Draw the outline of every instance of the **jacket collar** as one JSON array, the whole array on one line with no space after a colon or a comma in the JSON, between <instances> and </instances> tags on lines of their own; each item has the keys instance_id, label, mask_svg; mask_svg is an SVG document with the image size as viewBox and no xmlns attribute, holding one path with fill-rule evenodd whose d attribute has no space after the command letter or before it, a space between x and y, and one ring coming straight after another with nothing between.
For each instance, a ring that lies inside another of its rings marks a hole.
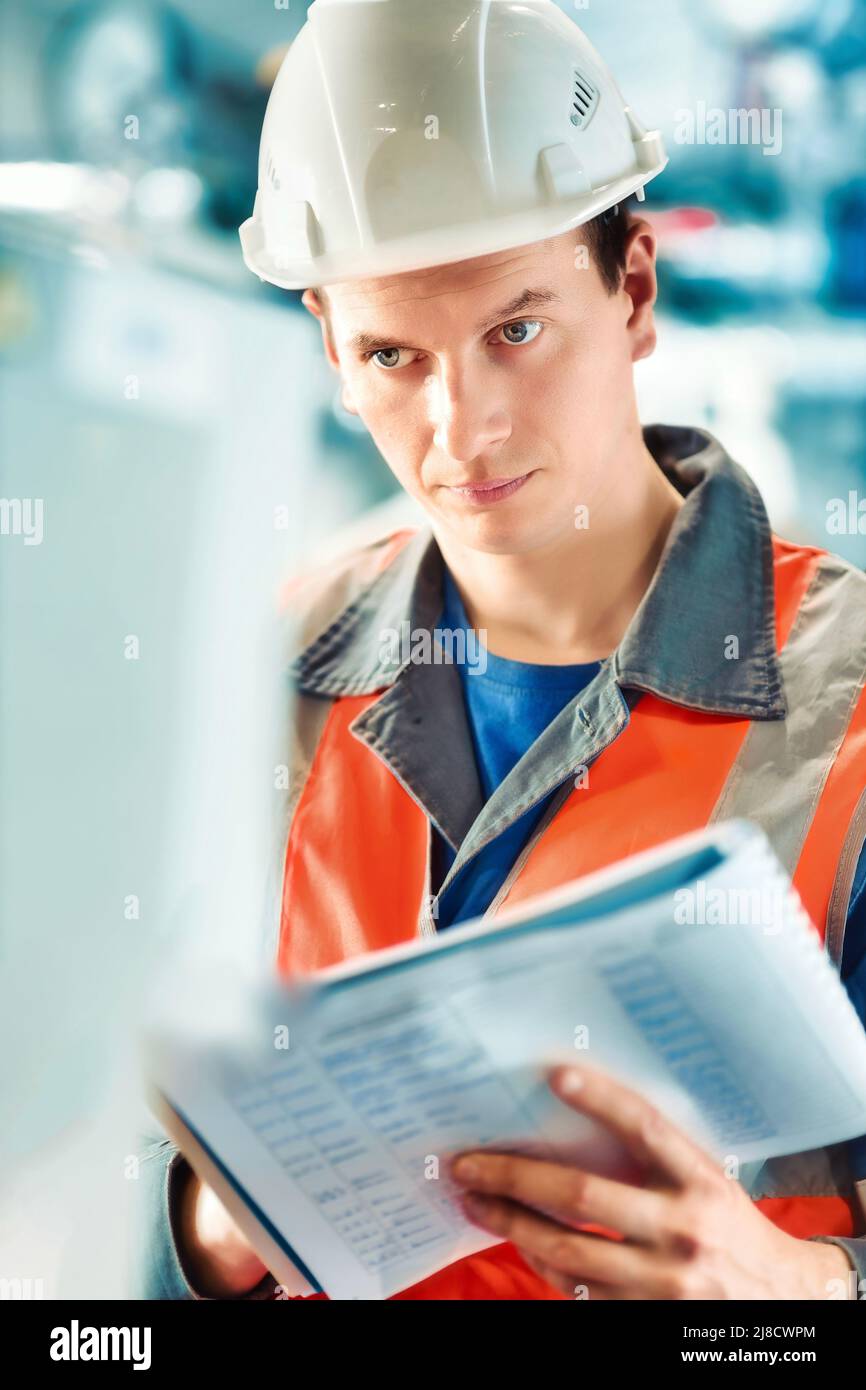
<instances>
[{"instance_id":1,"label":"jacket collar","mask_svg":"<svg viewBox=\"0 0 866 1390\"><path fill-rule=\"evenodd\" d=\"M769 720L785 718L786 707L775 639L775 603L771 530L763 501L752 480L708 431L654 424L643 428L645 444L670 480L686 498L670 529L656 572L610 663L619 686L648 691L677 704L717 714ZM431 529L425 526L418 530L390 564L296 659L291 669L298 688L307 693L336 696L374 693L392 686L410 661L408 635L434 628L442 607L443 561Z\"/></svg>"}]
</instances>

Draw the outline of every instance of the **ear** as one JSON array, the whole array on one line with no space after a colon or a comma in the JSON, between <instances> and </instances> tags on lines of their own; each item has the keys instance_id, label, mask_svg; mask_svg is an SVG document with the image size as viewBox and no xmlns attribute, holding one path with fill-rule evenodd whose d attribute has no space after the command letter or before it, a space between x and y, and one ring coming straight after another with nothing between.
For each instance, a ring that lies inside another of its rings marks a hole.
<instances>
[{"instance_id":1,"label":"ear","mask_svg":"<svg viewBox=\"0 0 866 1390\"><path fill-rule=\"evenodd\" d=\"M302 294L301 301L304 306L319 322L322 333L325 354L331 366L336 370L340 370L339 359L333 344L326 313L314 289L308 288Z\"/></svg>"},{"instance_id":2,"label":"ear","mask_svg":"<svg viewBox=\"0 0 866 1390\"><path fill-rule=\"evenodd\" d=\"M625 272L620 294L625 295L628 317L626 327L632 343L632 362L650 356L656 345L656 331L653 308L657 297L656 257L657 249L657 236L651 224L643 219L638 219L631 225L626 239Z\"/></svg>"},{"instance_id":3,"label":"ear","mask_svg":"<svg viewBox=\"0 0 866 1390\"><path fill-rule=\"evenodd\" d=\"M300 300L312 315L319 321L322 333L324 349L328 361L334 370L341 374L340 362L332 340L328 318L323 306L313 288L306 288ZM341 400L343 408L348 412L357 416L358 412L353 403L348 385L343 381L341 387Z\"/></svg>"}]
</instances>

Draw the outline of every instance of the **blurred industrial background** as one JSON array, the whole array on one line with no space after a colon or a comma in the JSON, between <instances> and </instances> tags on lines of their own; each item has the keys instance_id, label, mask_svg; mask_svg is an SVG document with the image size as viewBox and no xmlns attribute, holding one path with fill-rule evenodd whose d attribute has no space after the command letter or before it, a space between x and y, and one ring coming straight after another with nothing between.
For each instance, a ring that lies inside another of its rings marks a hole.
<instances>
[{"instance_id":1,"label":"blurred industrial background","mask_svg":"<svg viewBox=\"0 0 866 1390\"><path fill-rule=\"evenodd\" d=\"M46 499L44 545L0 542L0 748L7 790L0 818L6 971L0 1128L17 1167L0 1199L0 1275L43 1277L46 1292L121 1296L116 1263L75 1234L110 1224L106 1194L129 1140L97 1142L80 1117L104 1115L113 1029L134 995L132 976L155 959L179 923L208 926L206 856L230 855L243 808L235 803L196 845L176 831L193 786L214 807L240 764L213 769L202 726L264 634L236 634L196 655L201 615L242 596L254 604L309 552L319 552L375 508L399 507L390 473L357 419L343 412L316 326L296 295L259 283L242 265L236 227L253 209L260 124L279 58L305 20L305 0L0 0L0 366L0 495ZM866 561L866 397L866 0L560 0L608 60L644 123L662 130L671 160L643 207L661 234L659 350L637 370L642 419L706 425L759 483L778 531ZM685 114L741 108L781 112L781 144L712 142L687 135ZM171 853L193 863L185 914L158 899ZM181 788L158 776L154 749L183 747L188 763ZM24 1160L36 1146L61 1156L47 1186ZM85 1169L91 1174L93 1206L68 1213ZM845 499L847 525L828 528L831 500ZM133 686L124 642L141 639ZM17 1013L8 992L38 976L41 994L19 989ZM239 875L239 897L257 872L250 861ZM265 746L234 752L263 759Z\"/></svg>"},{"instance_id":2,"label":"blurred industrial background","mask_svg":"<svg viewBox=\"0 0 866 1390\"><path fill-rule=\"evenodd\" d=\"M391 477L358 421L344 414L300 296L258 284L241 265L236 228L253 207L259 127L280 55L305 20L305 0L135 0L1 0L0 345L6 369L4 441L8 455L32 465L61 451L68 471L95 449L157 452L167 468L205 447L251 410L269 449L316 459L316 485L304 495L304 540L309 546L392 491ZM561 0L613 65L624 90L645 122L662 128L672 160L645 205L662 237L661 349L639 375L643 418L707 424L763 485L777 525L819 542L826 540L826 499L863 484L866 395L866 0L660 0L649 13L639 0ZM680 112L753 108L782 113L781 146L684 141ZM287 392L302 379L298 413L287 423L284 393L272 391L261 366L277 357ZM866 534L840 534L834 548L866 564ZM142 380L136 409L125 409L124 382L133 373ZM258 390L235 385L244 362Z\"/></svg>"}]
</instances>

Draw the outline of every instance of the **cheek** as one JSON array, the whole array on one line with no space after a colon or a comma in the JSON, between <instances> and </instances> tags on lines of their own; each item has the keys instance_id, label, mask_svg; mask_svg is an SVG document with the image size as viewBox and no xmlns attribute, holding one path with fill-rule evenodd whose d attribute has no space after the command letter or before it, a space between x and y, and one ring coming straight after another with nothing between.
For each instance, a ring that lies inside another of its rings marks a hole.
<instances>
[{"instance_id":1,"label":"cheek","mask_svg":"<svg viewBox=\"0 0 866 1390\"><path fill-rule=\"evenodd\" d=\"M548 422L555 418L588 442L611 425L628 410L632 383L632 366L623 335L612 331L603 315L588 333L582 336L579 344L570 343L565 347L560 366L549 374L544 388L539 390L538 410Z\"/></svg>"},{"instance_id":2,"label":"cheek","mask_svg":"<svg viewBox=\"0 0 866 1390\"><path fill-rule=\"evenodd\" d=\"M590 425L602 408L599 397L606 395L608 388L603 378L607 369L594 346L583 341L579 344L566 342L538 380L530 383L524 397L524 420L528 423L535 422L543 435L585 439Z\"/></svg>"},{"instance_id":3,"label":"cheek","mask_svg":"<svg viewBox=\"0 0 866 1390\"><path fill-rule=\"evenodd\" d=\"M618 320L611 315L605 315L599 336L599 347L595 363L598 393L607 401L627 402L633 386L633 365L631 355L631 339L623 330Z\"/></svg>"},{"instance_id":4,"label":"cheek","mask_svg":"<svg viewBox=\"0 0 866 1390\"><path fill-rule=\"evenodd\" d=\"M365 383L363 389L351 385L353 399L360 416L382 456L401 485L409 492L415 494L421 489L421 469L431 446L433 427L427 418L423 398L414 393L410 394L396 391L380 391Z\"/></svg>"}]
</instances>

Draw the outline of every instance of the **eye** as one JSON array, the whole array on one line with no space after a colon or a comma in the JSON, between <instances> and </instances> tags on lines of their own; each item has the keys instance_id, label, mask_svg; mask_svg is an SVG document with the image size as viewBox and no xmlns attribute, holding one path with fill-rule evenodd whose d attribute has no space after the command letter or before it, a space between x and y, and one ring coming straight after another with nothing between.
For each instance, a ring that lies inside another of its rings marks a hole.
<instances>
[{"instance_id":1,"label":"eye","mask_svg":"<svg viewBox=\"0 0 866 1390\"><path fill-rule=\"evenodd\" d=\"M516 320L501 327L497 332L515 336L507 336L505 342L512 346L521 346L533 341L543 329L543 323L535 320ZM373 360L376 366L385 371L394 371L407 364L400 360L402 353L410 353L415 350L394 347L368 351L362 355L364 362Z\"/></svg>"},{"instance_id":2,"label":"eye","mask_svg":"<svg viewBox=\"0 0 866 1390\"><path fill-rule=\"evenodd\" d=\"M392 347L372 351L364 354L364 361L374 359L376 365L385 370L393 370L403 365L399 360L400 354L411 350Z\"/></svg>"},{"instance_id":3,"label":"eye","mask_svg":"<svg viewBox=\"0 0 866 1390\"><path fill-rule=\"evenodd\" d=\"M527 336L507 337L505 341L511 346L519 346L531 341L542 331L543 325L540 321L526 320L519 320L502 326L497 332L508 334L513 331Z\"/></svg>"}]
</instances>

